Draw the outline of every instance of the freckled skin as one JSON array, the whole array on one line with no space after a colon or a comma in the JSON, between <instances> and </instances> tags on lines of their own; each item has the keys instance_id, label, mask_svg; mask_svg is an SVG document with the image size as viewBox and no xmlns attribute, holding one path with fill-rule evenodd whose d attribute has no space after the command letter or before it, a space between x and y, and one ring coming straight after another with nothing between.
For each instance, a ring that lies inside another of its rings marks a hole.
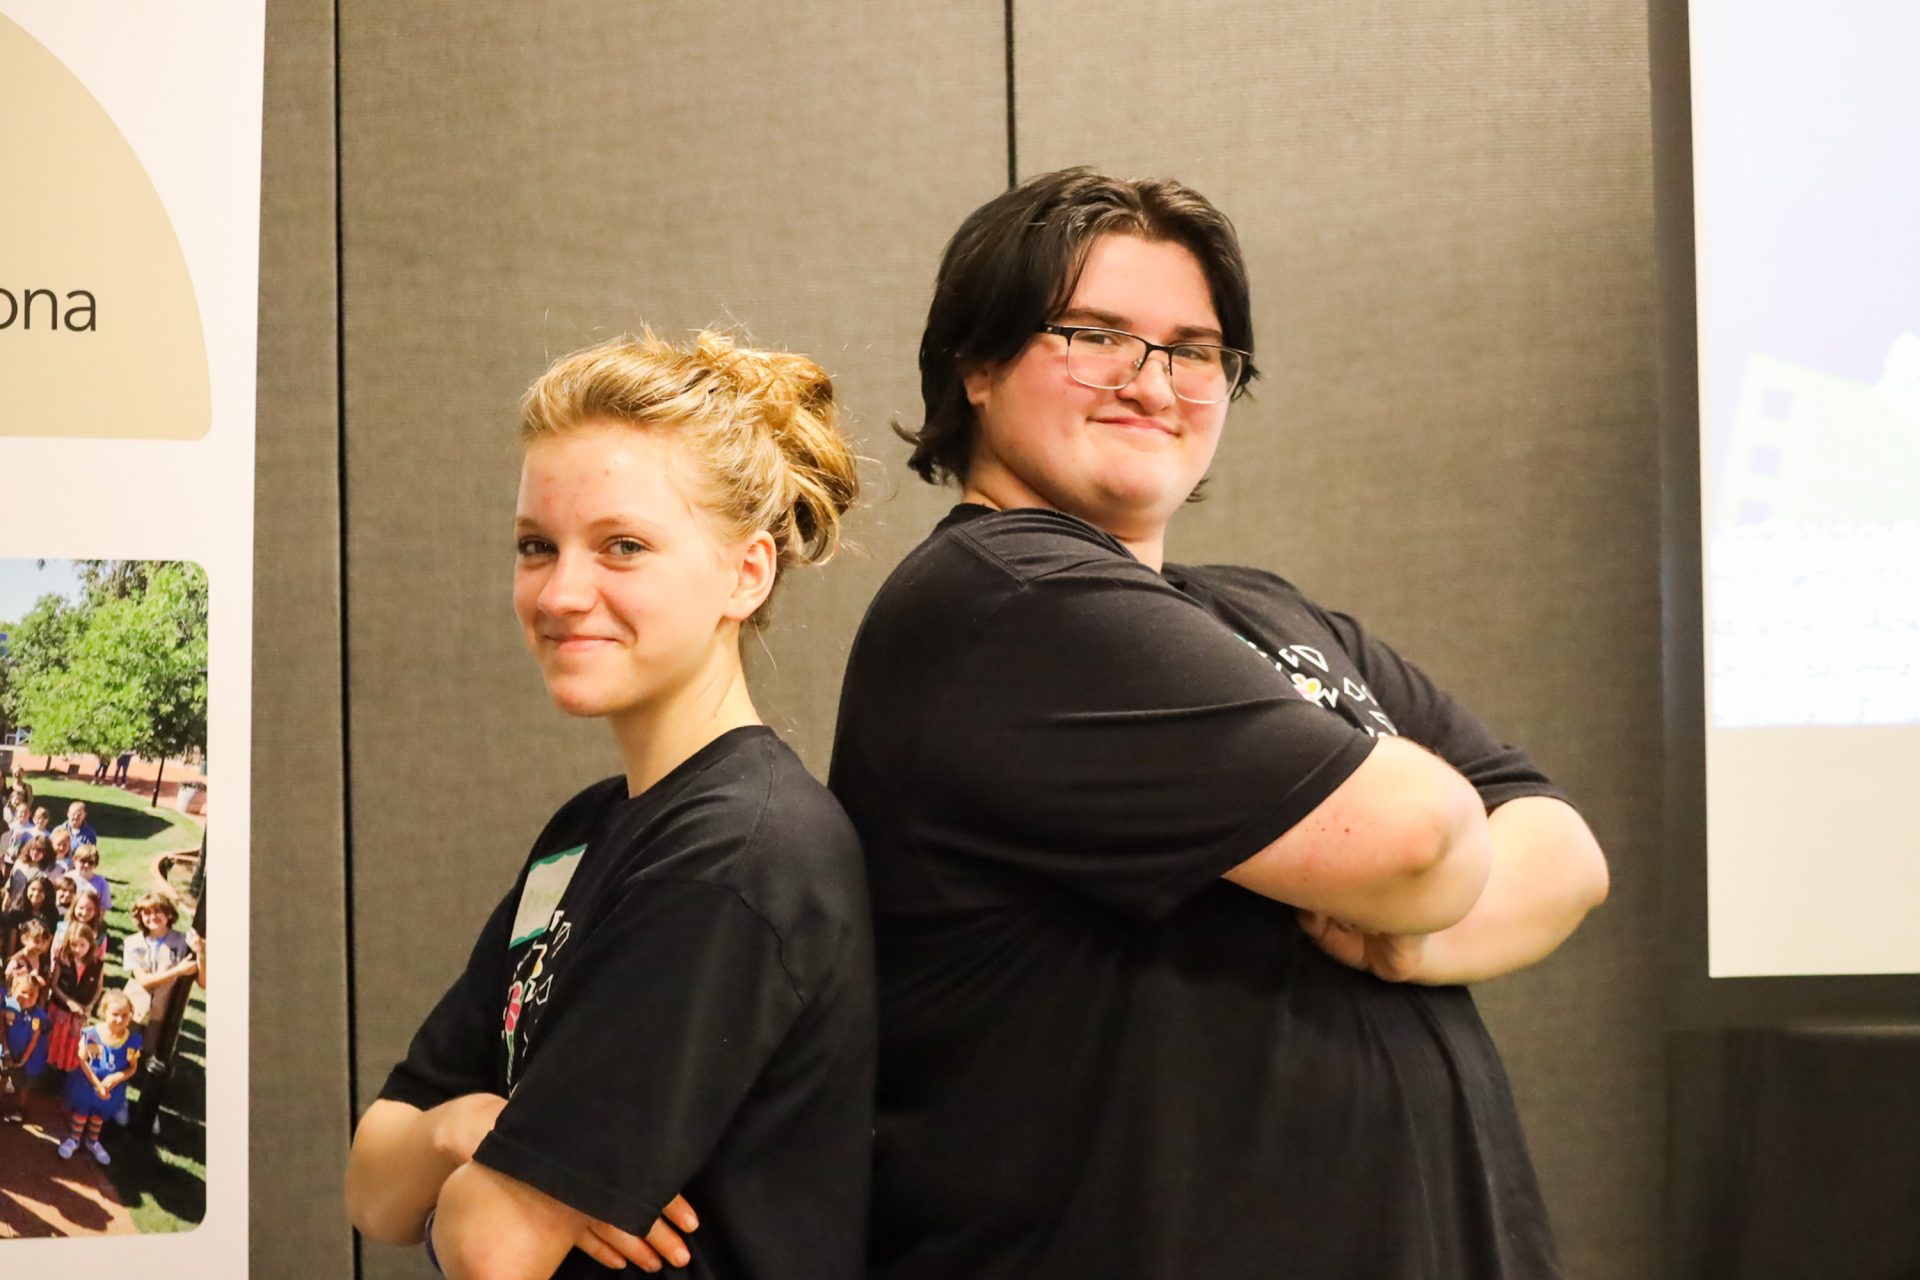
<instances>
[{"instance_id":1,"label":"freckled skin","mask_svg":"<svg viewBox=\"0 0 1920 1280\"><path fill-rule=\"evenodd\" d=\"M575 716L608 716L618 729L622 717L647 718L710 670L733 643L725 639L727 595L733 583L708 515L689 498L685 479L693 465L681 447L656 434L616 424L600 424L535 441L525 453L516 524L522 549L515 572L514 605L528 646L557 705Z\"/></svg>"}]
</instances>

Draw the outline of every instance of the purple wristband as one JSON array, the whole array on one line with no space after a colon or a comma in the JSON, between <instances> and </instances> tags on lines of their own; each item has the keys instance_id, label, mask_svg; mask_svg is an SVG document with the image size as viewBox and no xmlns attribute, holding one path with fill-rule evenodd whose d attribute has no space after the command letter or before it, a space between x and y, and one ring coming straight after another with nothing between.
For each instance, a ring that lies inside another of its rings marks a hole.
<instances>
[{"instance_id":1,"label":"purple wristband","mask_svg":"<svg viewBox=\"0 0 1920 1280\"><path fill-rule=\"evenodd\" d=\"M445 1272L440 1263L435 1252L432 1235L436 1209L430 1209L426 1219L423 1237L423 1246L426 1257L436 1274L444 1276Z\"/></svg>"}]
</instances>

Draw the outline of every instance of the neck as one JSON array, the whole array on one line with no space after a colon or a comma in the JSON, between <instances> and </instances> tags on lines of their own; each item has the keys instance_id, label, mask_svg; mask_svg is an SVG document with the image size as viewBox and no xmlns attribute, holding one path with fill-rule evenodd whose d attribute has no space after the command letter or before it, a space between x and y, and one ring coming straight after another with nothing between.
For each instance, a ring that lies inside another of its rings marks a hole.
<instances>
[{"instance_id":1,"label":"neck","mask_svg":"<svg viewBox=\"0 0 1920 1280\"><path fill-rule=\"evenodd\" d=\"M1048 502L1019 482L995 483L998 476L976 478L971 474L963 487L962 500L998 510L1032 508L1062 511L1066 510ZM1148 533L1136 534L1113 528L1108 523L1072 512L1066 511L1096 525L1115 538L1140 562L1158 573L1164 562L1164 528Z\"/></svg>"},{"instance_id":2,"label":"neck","mask_svg":"<svg viewBox=\"0 0 1920 1280\"><path fill-rule=\"evenodd\" d=\"M629 796L639 796L706 745L733 729L763 723L748 693L736 636L724 637L704 666L689 680L654 701L609 718L623 758Z\"/></svg>"}]
</instances>

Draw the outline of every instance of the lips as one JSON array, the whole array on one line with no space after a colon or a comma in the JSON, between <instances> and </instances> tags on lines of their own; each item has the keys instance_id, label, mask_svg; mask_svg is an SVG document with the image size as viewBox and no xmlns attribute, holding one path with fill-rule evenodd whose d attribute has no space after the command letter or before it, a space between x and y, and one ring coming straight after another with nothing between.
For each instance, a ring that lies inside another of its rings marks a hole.
<instances>
[{"instance_id":1,"label":"lips","mask_svg":"<svg viewBox=\"0 0 1920 1280\"><path fill-rule=\"evenodd\" d=\"M613 637L578 634L568 634L560 635L550 634L542 637L545 642L559 652L584 652L600 646L614 643Z\"/></svg>"},{"instance_id":2,"label":"lips","mask_svg":"<svg viewBox=\"0 0 1920 1280\"><path fill-rule=\"evenodd\" d=\"M1129 415L1104 415L1093 419L1098 423L1135 430L1154 431L1169 435L1178 434L1170 425L1154 419Z\"/></svg>"}]
</instances>

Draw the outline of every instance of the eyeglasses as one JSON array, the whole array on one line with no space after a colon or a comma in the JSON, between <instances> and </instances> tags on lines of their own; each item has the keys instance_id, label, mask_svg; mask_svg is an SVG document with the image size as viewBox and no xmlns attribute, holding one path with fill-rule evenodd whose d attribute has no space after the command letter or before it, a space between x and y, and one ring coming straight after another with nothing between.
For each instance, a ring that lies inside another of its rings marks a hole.
<instances>
[{"instance_id":1,"label":"eyeglasses","mask_svg":"<svg viewBox=\"0 0 1920 1280\"><path fill-rule=\"evenodd\" d=\"M1074 381L1094 389L1116 390L1129 386L1154 352L1166 352L1169 385L1177 399L1197 405L1218 404L1231 398L1245 372L1249 354L1234 348L1204 343L1159 344L1125 331L1100 327L1042 324L1037 331L1065 337L1067 344L1067 373Z\"/></svg>"}]
</instances>

